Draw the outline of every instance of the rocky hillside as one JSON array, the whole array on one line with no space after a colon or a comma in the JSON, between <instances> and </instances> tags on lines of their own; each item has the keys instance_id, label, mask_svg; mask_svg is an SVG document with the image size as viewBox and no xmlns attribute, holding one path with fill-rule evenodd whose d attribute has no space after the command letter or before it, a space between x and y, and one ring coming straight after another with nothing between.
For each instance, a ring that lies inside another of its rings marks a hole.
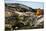
<instances>
[{"instance_id":1,"label":"rocky hillside","mask_svg":"<svg viewBox=\"0 0 46 31\"><path fill-rule=\"evenodd\" d=\"M30 29L39 28L43 28L44 23L43 20L44 22L43 18L43 14L41 14L38 16L36 16L37 10L30 7L26 6L22 4L15 3L13 4L5 4L5 28L7 28L12 29L10 28L17 29ZM39 10L43 11L41 9ZM44 12L42 12L42 13L43 13Z\"/></svg>"}]
</instances>

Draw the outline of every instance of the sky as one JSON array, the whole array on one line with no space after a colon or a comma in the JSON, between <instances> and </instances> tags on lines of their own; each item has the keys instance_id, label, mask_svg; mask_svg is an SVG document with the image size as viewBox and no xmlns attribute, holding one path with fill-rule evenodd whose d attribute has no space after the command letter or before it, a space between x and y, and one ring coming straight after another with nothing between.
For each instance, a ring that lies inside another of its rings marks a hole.
<instances>
[{"instance_id":1,"label":"sky","mask_svg":"<svg viewBox=\"0 0 46 31\"><path fill-rule=\"evenodd\" d=\"M44 3L42 2L38 2L26 1L22 1L10 0L5 0L5 3L18 3L26 5L35 9L35 8L39 8L43 9L44 7Z\"/></svg>"}]
</instances>

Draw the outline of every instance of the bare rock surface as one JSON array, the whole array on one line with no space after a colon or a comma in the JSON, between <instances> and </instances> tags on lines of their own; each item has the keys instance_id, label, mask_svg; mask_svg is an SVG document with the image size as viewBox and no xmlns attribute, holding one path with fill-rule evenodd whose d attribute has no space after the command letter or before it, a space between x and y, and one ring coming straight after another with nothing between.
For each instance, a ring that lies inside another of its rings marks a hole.
<instances>
[{"instance_id":1,"label":"bare rock surface","mask_svg":"<svg viewBox=\"0 0 46 31\"><path fill-rule=\"evenodd\" d=\"M18 30L18 29L33 29L33 28L43 28L43 23L45 23L43 22L44 20L43 20L43 15L39 17L38 16L35 16L35 12L33 12L33 10L36 10L26 6L28 6L22 5L20 6L20 4L17 5L17 4L14 5L14 4L7 4L5 8L5 28L7 28L11 30L12 29ZM40 27L41 25L42 27ZM12 28L10 29L10 28ZM40 19L39 19L40 18Z\"/></svg>"}]
</instances>

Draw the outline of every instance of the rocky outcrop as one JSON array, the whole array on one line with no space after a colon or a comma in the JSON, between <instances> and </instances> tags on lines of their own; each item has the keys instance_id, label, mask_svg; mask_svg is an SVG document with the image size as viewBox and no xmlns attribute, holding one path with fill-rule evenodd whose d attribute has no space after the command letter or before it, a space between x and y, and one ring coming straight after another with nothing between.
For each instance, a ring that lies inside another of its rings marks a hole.
<instances>
[{"instance_id":1,"label":"rocky outcrop","mask_svg":"<svg viewBox=\"0 0 46 31\"><path fill-rule=\"evenodd\" d=\"M39 16L37 16L35 15L35 9L29 7L21 4L18 4L16 3L16 4L7 4L5 8L5 24L6 24L5 28L6 27L9 28L9 27L14 29L32 29L32 28L38 28L39 27L39 28L43 28L43 26L42 26L43 24L41 25L42 27L38 26L40 24L40 22L43 22L42 18L43 19L43 15L39 17ZM9 24L8 26L7 24ZM16 27L18 27L16 28ZM39 19L40 18L40 19ZM10 26L9 25L10 25Z\"/></svg>"}]
</instances>

